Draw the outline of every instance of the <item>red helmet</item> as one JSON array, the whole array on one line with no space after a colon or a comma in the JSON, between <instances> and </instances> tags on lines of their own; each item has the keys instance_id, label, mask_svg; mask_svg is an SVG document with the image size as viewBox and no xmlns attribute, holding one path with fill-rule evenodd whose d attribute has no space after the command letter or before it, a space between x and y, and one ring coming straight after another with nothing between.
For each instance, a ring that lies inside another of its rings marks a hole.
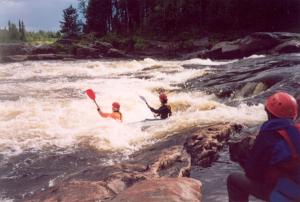
<instances>
[{"instance_id":1,"label":"red helmet","mask_svg":"<svg viewBox=\"0 0 300 202\"><path fill-rule=\"evenodd\" d=\"M268 98L265 104L266 109L272 114L277 117L280 118L291 118L296 119L297 117L298 109L298 105L295 98L289 94L284 92L278 92Z\"/></svg>"},{"instance_id":2,"label":"red helmet","mask_svg":"<svg viewBox=\"0 0 300 202\"><path fill-rule=\"evenodd\" d=\"M167 102L168 100L168 98L166 94L162 93L160 93L159 98L162 102Z\"/></svg>"},{"instance_id":3,"label":"red helmet","mask_svg":"<svg viewBox=\"0 0 300 202\"><path fill-rule=\"evenodd\" d=\"M112 105L112 108L115 109L119 110L120 108L120 104L118 102L114 102Z\"/></svg>"}]
</instances>

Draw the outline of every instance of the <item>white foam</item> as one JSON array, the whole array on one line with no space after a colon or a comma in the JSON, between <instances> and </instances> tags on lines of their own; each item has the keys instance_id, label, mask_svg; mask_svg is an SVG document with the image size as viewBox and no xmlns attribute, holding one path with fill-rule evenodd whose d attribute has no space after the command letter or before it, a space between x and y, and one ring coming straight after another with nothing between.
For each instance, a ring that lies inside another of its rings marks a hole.
<instances>
[{"instance_id":1,"label":"white foam","mask_svg":"<svg viewBox=\"0 0 300 202\"><path fill-rule=\"evenodd\" d=\"M121 150L125 153L129 153L138 149L146 144L150 144L160 139L162 134L171 134L172 131L196 125L230 121L245 124L253 124L261 122L266 118L262 106L248 106L230 107L220 104L215 97L200 92L194 93L175 92L169 93L169 99L174 108L174 116L169 120L156 123L148 123L146 128L144 122L137 124L127 124L141 121L148 118L154 117L143 101L139 99L139 95L144 96L152 107L159 107L158 93L153 89L179 89L176 85L183 83L189 79L205 75L206 71L210 70L210 65L218 65L226 63L207 60L195 59L188 61L160 61L147 58L143 60L100 61L48 62L43 61L7 64L0 64L0 90L1 96L0 115L0 154L7 156L19 154L27 150L56 150L60 148L69 151L79 146L84 145L101 150ZM110 112L112 102L117 101L121 103L121 108L124 118L123 124L107 119L100 118L95 105L83 92L90 87L96 92L97 100L103 111ZM185 69L181 65L195 62L209 66L203 69ZM144 76L151 76L149 80L134 78L137 73ZM146 67L148 71L141 71Z\"/></svg>"}]
</instances>

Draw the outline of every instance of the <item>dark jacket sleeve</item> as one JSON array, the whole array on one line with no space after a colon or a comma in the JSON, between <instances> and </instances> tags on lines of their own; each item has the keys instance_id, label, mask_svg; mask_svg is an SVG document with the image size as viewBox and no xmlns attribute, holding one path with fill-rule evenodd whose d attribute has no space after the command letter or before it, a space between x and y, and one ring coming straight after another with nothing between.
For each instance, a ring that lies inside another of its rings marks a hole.
<instances>
[{"instance_id":1,"label":"dark jacket sleeve","mask_svg":"<svg viewBox=\"0 0 300 202\"><path fill-rule=\"evenodd\" d=\"M151 107L150 108L150 109L153 113L160 114L162 113L162 109L161 108L157 109L155 109Z\"/></svg>"}]
</instances>

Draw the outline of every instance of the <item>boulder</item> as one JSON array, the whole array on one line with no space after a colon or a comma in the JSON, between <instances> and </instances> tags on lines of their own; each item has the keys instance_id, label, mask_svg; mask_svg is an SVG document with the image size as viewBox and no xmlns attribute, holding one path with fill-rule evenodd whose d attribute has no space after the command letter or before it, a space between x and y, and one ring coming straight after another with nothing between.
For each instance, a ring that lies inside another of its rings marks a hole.
<instances>
[{"instance_id":1,"label":"boulder","mask_svg":"<svg viewBox=\"0 0 300 202\"><path fill-rule=\"evenodd\" d=\"M5 56L0 59L1 62L22 62L28 60L28 55L13 55L11 56Z\"/></svg>"},{"instance_id":2,"label":"boulder","mask_svg":"<svg viewBox=\"0 0 300 202\"><path fill-rule=\"evenodd\" d=\"M77 180L53 186L45 192L41 192L38 194L36 199L24 200L27 202L38 202L42 201L47 202L58 202L56 201L65 202L84 202L99 201L103 201L112 197L114 195L113 194L110 189L106 187L104 183L100 182L83 181Z\"/></svg>"},{"instance_id":3,"label":"boulder","mask_svg":"<svg viewBox=\"0 0 300 202\"><path fill-rule=\"evenodd\" d=\"M150 145L135 152L126 160L112 165L106 165L99 162L103 154L93 150L85 150L79 151L73 154L53 154L16 169L17 179L6 180L0 179L0 183L8 198L15 198L30 202L43 201L108 201L112 199L115 201L127 199L123 197L133 197L137 200L142 201L142 199L150 201L157 196L157 201L200 201L201 191L199 182L195 180L183 178L189 176L191 168L191 158L197 157L198 152L201 156L196 162L201 162L200 165L207 166L207 159L216 159L217 153L217 148L221 148L230 134L236 128L233 124L219 123L207 126L202 126L195 128L188 128L181 130L159 142L153 145ZM126 194L128 189L131 194L140 190L142 195L131 196ZM27 174L37 167L39 168L38 173L34 176ZM138 186L145 181L146 185L142 184L141 188L136 189L135 186ZM204 142L199 141L200 135ZM142 187L151 187L151 189L145 189ZM8 166L15 162L8 162ZM156 195L157 192L156 187L160 192ZM209 151L215 151L210 154ZM65 167L67 164L67 172ZM127 200L131 202L131 198ZM194 145L192 141L196 142Z\"/></svg>"},{"instance_id":4,"label":"boulder","mask_svg":"<svg viewBox=\"0 0 300 202\"><path fill-rule=\"evenodd\" d=\"M78 58L83 58L81 59L88 58L100 58L102 57L101 52L100 50L83 45L76 45L74 48L73 54Z\"/></svg>"},{"instance_id":5,"label":"boulder","mask_svg":"<svg viewBox=\"0 0 300 202\"><path fill-rule=\"evenodd\" d=\"M291 41L287 41L281 44L276 47L275 46L274 52L277 53L281 54L284 53L291 53L300 52L300 41L298 40L289 40Z\"/></svg>"},{"instance_id":6,"label":"boulder","mask_svg":"<svg viewBox=\"0 0 300 202\"><path fill-rule=\"evenodd\" d=\"M201 167L206 167L210 166L212 162L218 158L218 152L223 148L224 144L229 138L232 132L242 129L240 125L228 124L224 125L209 127L199 130L197 130L189 137L184 145L187 151L191 156L192 161L192 165L203 166Z\"/></svg>"},{"instance_id":7,"label":"boulder","mask_svg":"<svg viewBox=\"0 0 300 202\"><path fill-rule=\"evenodd\" d=\"M125 58L128 56L123 51L112 48L108 50L106 54L106 56L111 57L118 58L122 57Z\"/></svg>"},{"instance_id":8,"label":"boulder","mask_svg":"<svg viewBox=\"0 0 300 202\"><path fill-rule=\"evenodd\" d=\"M31 51L31 47L23 43L3 43L5 44L0 44L0 56L4 56L17 55L22 55L29 54Z\"/></svg>"},{"instance_id":9,"label":"boulder","mask_svg":"<svg viewBox=\"0 0 300 202\"><path fill-rule=\"evenodd\" d=\"M29 60L34 60L32 61L41 60L66 60L75 58L72 56L74 55L62 54L36 54L32 55L17 55L7 56L3 57L0 61L3 62L21 62Z\"/></svg>"},{"instance_id":10,"label":"boulder","mask_svg":"<svg viewBox=\"0 0 300 202\"><path fill-rule=\"evenodd\" d=\"M33 47L32 52L31 50L31 54L53 54L57 53L56 49L52 46L48 45L41 45Z\"/></svg>"},{"instance_id":11,"label":"boulder","mask_svg":"<svg viewBox=\"0 0 300 202\"><path fill-rule=\"evenodd\" d=\"M201 188L202 186L200 182L194 179L186 178L160 178L158 179L153 179L144 181L136 184L120 194L111 201L114 202L142 202L140 201L147 202L160 202L164 201L173 202L185 201L194 202L201 202Z\"/></svg>"},{"instance_id":12,"label":"boulder","mask_svg":"<svg viewBox=\"0 0 300 202\"><path fill-rule=\"evenodd\" d=\"M112 44L111 44L107 42L103 42L97 41L92 47L99 50L103 53L107 53L109 49L112 49L113 48Z\"/></svg>"},{"instance_id":13,"label":"boulder","mask_svg":"<svg viewBox=\"0 0 300 202\"><path fill-rule=\"evenodd\" d=\"M28 60L60 60L73 58L73 56L72 55L64 54L37 54L33 55L28 55Z\"/></svg>"},{"instance_id":14,"label":"boulder","mask_svg":"<svg viewBox=\"0 0 300 202\"><path fill-rule=\"evenodd\" d=\"M299 52L299 41L300 35L291 33L271 32L258 32L249 35L243 38L232 41L227 41L218 43L209 50L204 53L201 57L206 57L214 59L235 59L240 58L247 57L254 54L270 54L273 52L281 53L292 52ZM272 51L274 47L276 51Z\"/></svg>"},{"instance_id":15,"label":"boulder","mask_svg":"<svg viewBox=\"0 0 300 202\"><path fill-rule=\"evenodd\" d=\"M194 47L205 49L203 48L209 48L210 44L209 39L210 38L206 37L204 38L203 38L199 40L194 40L192 43Z\"/></svg>"}]
</instances>

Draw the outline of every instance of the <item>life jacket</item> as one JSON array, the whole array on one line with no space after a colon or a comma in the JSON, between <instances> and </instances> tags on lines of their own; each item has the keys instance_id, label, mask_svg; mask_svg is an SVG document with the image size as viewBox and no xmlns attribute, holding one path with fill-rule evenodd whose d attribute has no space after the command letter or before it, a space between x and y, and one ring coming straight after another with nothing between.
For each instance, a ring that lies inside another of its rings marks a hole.
<instances>
[{"instance_id":1,"label":"life jacket","mask_svg":"<svg viewBox=\"0 0 300 202\"><path fill-rule=\"evenodd\" d=\"M270 199L270 202L289 202L300 201L300 184L296 184L294 177L300 175L300 156L297 151L295 145L292 141L287 131L281 129L277 131L279 135L283 138L285 144L287 144L290 151L291 157L289 160L281 162L270 168L266 175L265 181L264 186L265 184L265 192L266 196ZM296 127L300 133L300 124L297 124Z\"/></svg>"},{"instance_id":2,"label":"life jacket","mask_svg":"<svg viewBox=\"0 0 300 202\"><path fill-rule=\"evenodd\" d=\"M107 113L100 112L100 115L104 118L110 118L121 121L122 123L123 119L122 114L121 112L117 112Z\"/></svg>"}]
</instances>

